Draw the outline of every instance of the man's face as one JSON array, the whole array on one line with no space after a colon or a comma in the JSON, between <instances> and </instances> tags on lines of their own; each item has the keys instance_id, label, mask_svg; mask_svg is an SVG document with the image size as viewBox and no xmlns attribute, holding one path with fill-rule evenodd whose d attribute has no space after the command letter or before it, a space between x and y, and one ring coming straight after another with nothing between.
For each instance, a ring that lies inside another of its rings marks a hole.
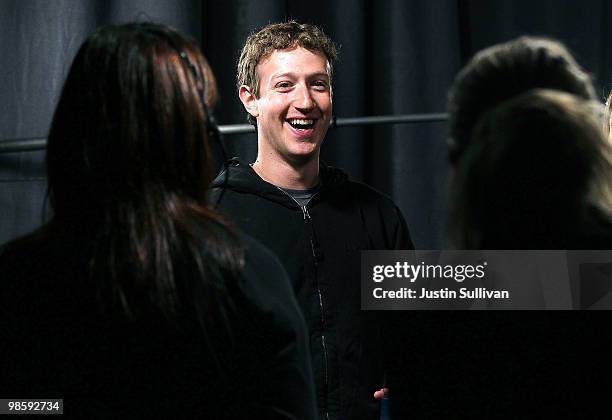
<instances>
[{"instance_id":1,"label":"man's face","mask_svg":"<svg viewBox=\"0 0 612 420\"><path fill-rule=\"evenodd\" d=\"M291 49L277 50L258 64L257 69L260 82L259 97L253 99L253 112L247 108L257 119L260 151L272 155L267 157L279 158L288 163L303 163L317 157L322 143L328 129L332 113L331 90L327 59L323 53L310 51L301 47Z\"/></svg>"}]
</instances>

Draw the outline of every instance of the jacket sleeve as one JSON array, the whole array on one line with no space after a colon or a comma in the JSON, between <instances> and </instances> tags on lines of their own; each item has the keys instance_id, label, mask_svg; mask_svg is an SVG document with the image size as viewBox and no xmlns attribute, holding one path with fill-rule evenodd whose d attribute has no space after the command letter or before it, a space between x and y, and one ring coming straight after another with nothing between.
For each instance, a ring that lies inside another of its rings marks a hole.
<instances>
[{"instance_id":1,"label":"jacket sleeve","mask_svg":"<svg viewBox=\"0 0 612 420\"><path fill-rule=\"evenodd\" d=\"M267 323L269 330L264 335L270 337L266 346L267 356L261 363L266 366L260 366L264 372L259 387L261 391L258 395L261 402L261 410L258 416L262 418L277 419L317 419L315 391L306 326L287 275L278 258L270 251L252 239L246 239L245 290L271 321Z\"/></svg>"}]
</instances>

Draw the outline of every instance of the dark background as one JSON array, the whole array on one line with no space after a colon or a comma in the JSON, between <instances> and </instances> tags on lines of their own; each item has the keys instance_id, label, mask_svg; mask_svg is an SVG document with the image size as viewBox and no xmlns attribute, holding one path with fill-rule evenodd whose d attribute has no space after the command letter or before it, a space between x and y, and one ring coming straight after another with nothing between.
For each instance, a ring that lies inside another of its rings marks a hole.
<instances>
[{"instance_id":1,"label":"dark background","mask_svg":"<svg viewBox=\"0 0 612 420\"><path fill-rule=\"evenodd\" d=\"M218 77L221 98L216 114L222 124L245 123L245 115L238 100L235 85L235 63L246 35L268 23L291 18L320 25L341 47L341 59L335 70L334 106L337 117L444 112L447 92L456 72L474 52L486 46L524 34L543 35L563 40L594 78L602 100L610 86L612 25L612 6L605 0L426 0L330 1L228 0L222 1L120 0L109 1L45 0L4 0L0 4L0 140L46 136L64 78L79 44L99 25L137 20L154 20L169 24L198 38ZM392 328L399 333L392 344L398 355L397 369L405 379L403 396L395 398L416 418L603 418L594 414L598 405L607 406L612 386L612 348L609 342L607 312L589 313L514 312L510 313L470 312L438 313L403 313ZM323 149L324 159L390 195L402 209L418 249L435 249L443 246L448 169L445 144L447 125L440 122L363 128L340 128L330 132ZM45 183L43 152L0 154L0 243L32 230L44 220ZM232 153L252 160L257 149L254 134L225 138Z\"/></svg>"},{"instance_id":2,"label":"dark background","mask_svg":"<svg viewBox=\"0 0 612 420\"><path fill-rule=\"evenodd\" d=\"M337 117L444 112L448 87L461 66L477 49L523 34L544 35L562 39L576 55L580 63L594 75L603 99L612 71L609 43L612 28L608 23L612 10L605 0L576 1L566 0L472 0L293 1L265 0L190 1L150 0L79 1L73 0L3 0L0 4L0 140L20 138L45 137L63 81L72 59L81 42L99 25L137 20L154 20L172 25L198 39L218 78L222 98L216 111L221 124L245 123L245 117L235 89L235 64L243 42L249 33L268 23L290 18L319 25L341 46L341 54L334 81L334 108ZM331 129L323 148L324 160L349 172L352 177L366 182L391 196L404 212L418 249L433 249L443 247L447 174L445 140L447 128L444 122ZM42 222L45 191L43 152L0 154L0 243L32 230ZM255 157L256 143L254 134L225 137L231 153L250 160Z\"/></svg>"}]
</instances>

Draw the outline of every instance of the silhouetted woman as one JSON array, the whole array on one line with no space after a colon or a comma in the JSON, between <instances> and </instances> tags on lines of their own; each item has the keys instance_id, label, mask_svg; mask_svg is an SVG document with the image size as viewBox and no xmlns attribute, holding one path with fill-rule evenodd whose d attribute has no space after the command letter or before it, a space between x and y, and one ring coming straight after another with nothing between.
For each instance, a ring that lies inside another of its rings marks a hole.
<instances>
[{"instance_id":1,"label":"silhouetted woman","mask_svg":"<svg viewBox=\"0 0 612 420\"><path fill-rule=\"evenodd\" d=\"M596 100L596 95L590 76L576 61L565 45L558 41L539 37L523 36L486 48L476 53L457 75L450 90L448 103L449 121L449 155L452 164L456 164L470 143L472 132L482 115L504 101L533 89L552 89L574 94L583 99Z\"/></svg>"},{"instance_id":2,"label":"silhouetted woman","mask_svg":"<svg viewBox=\"0 0 612 420\"><path fill-rule=\"evenodd\" d=\"M563 44L553 40L525 36L489 47L477 53L457 75L449 94L449 154L454 171L449 229L450 245L458 249L610 249L612 236L609 219L609 181L610 152L605 147L600 124L589 101L597 99L591 79ZM593 417L600 390L610 388L611 381L600 372L610 371L609 316L603 312L584 313L565 311L441 311L421 315L419 324L412 329L416 348L428 356L409 366L407 377L419 378L403 393L414 400L414 389L419 389L422 400L412 405L405 415L427 418L454 417L458 411L465 417ZM557 90L557 93L534 93L533 89ZM559 294L568 292L559 278Z\"/></svg>"},{"instance_id":3,"label":"silhouetted woman","mask_svg":"<svg viewBox=\"0 0 612 420\"><path fill-rule=\"evenodd\" d=\"M532 90L504 102L483 114L472 133L469 146L465 151L454 176L450 229L454 245L461 249L608 249L612 244L612 148L601 133L600 123L601 107L597 102L584 100L564 92L549 90Z\"/></svg>"},{"instance_id":4,"label":"silhouetted woman","mask_svg":"<svg viewBox=\"0 0 612 420\"><path fill-rule=\"evenodd\" d=\"M168 27L148 22L100 28L83 43L71 67L48 135L47 166L50 200L54 213L52 221L35 233L7 244L0 256L0 317L8 327L1 329L0 357L4 362L0 392L4 396L47 398L64 398L64 412L90 417L128 416L169 418L183 415L216 418L315 418L314 393L304 323L281 265L271 253L249 239L233 232L205 203L212 174L208 143L216 133L210 114L217 92L213 73L194 42Z\"/></svg>"}]
</instances>

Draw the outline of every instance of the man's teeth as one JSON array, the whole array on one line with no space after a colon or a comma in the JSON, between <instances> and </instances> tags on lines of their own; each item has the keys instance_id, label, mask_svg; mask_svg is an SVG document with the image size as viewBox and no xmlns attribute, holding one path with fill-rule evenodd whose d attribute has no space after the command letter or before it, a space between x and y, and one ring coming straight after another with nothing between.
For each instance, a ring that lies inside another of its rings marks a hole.
<instances>
[{"instance_id":1,"label":"man's teeth","mask_svg":"<svg viewBox=\"0 0 612 420\"><path fill-rule=\"evenodd\" d=\"M290 119L289 122L292 125L296 125L301 126L299 125L305 126L309 126L315 123L313 119Z\"/></svg>"}]
</instances>

